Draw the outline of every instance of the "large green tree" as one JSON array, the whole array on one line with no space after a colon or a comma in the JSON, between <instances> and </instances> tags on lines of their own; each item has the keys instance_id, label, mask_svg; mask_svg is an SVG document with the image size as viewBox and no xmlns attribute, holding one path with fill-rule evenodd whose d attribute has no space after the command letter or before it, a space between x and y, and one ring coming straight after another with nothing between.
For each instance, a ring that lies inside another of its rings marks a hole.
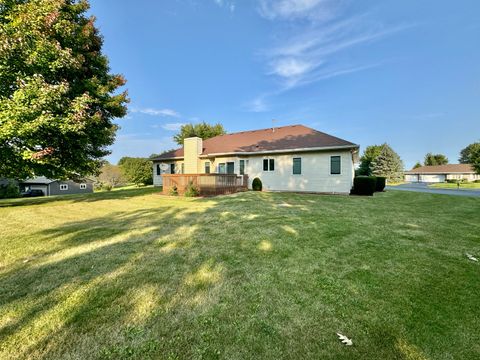
<instances>
[{"instance_id":1,"label":"large green tree","mask_svg":"<svg viewBox=\"0 0 480 360\"><path fill-rule=\"evenodd\" d=\"M444 165L448 164L449 160L448 159L445 155L441 154L437 154L427 153L425 156L424 161L424 165L427 166Z\"/></svg>"},{"instance_id":2,"label":"large green tree","mask_svg":"<svg viewBox=\"0 0 480 360\"><path fill-rule=\"evenodd\" d=\"M473 146L469 149L468 154L468 159L467 163L471 164L477 174L480 174L480 146Z\"/></svg>"},{"instance_id":3,"label":"large green tree","mask_svg":"<svg viewBox=\"0 0 480 360\"><path fill-rule=\"evenodd\" d=\"M378 176L386 177L389 182L398 182L402 181L404 177L403 170L403 163L400 157L389 145L385 143L382 147L380 154L372 163L373 175Z\"/></svg>"},{"instance_id":4,"label":"large green tree","mask_svg":"<svg viewBox=\"0 0 480 360\"><path fill-rule=\"evenodd\" d=\"M114 142L116 127L112 119L126 115L127 94L116 91L126 82L122 76L111 74L106 56L102 54L102 39L94 23L94 18L85 16L90 4L85 0L0 0L0 177L24 178L35 175L43 175L53 178L78 177L97 173L102 163L101 159L110 152L106 148Z\"/></svg>"},{"instance_id":5,"label":"large green tree","mask_svg":"<svg viewBox=\"0 0 480 360\"><path fill-rule=\"evenodd\" d=\"M361 162L359 168L359 172L358 170L359 175L366 175L368 176L372 174L372 164L380 154L382 149L382 145L371 145L366 147L360 159Z\"/></svg>"},{"instance_id":6,"label":"large green tree","mask_svg":"<svg viewBox=\"0 0 480 360\"><path fill-rule=\"evenodd\" d=\"M151 185L153 182L153 169L152 162L148 159L144 158L124 157L120 159L118 164L122 170L125 177L128 182L133 183L137 185Z\"/></svg>"},{"instance_id":7,"label":"large green tree","mask_svg":"<svg viewBox=\"0 0 480 360\"><path fill-rule=\"evenodd\" d=\"M480 174L480 149L477 149L472 153L471 158L471 163L474 169L477 174Z\"/></svg>"},{"instance_id":8,"label":"large green tree","mask_svg":"<svg viewBox=\"0 0 480 360\"><path fill-rule=\"evenodd\" d=\"M473 164L473 157L480 152L480 142L476 142L469 145L463 149L461 150L460 155L459 162L465 164Z\"/></svg>"},{"instance_id":9,"label":"large green tree","mask_svg":"<svg viewBox=\"0 0 480 360\"><path fill-rule=\"evenodd\" d=\"M198 137L204 140L220 135L226 134L226 132L222 125L217 123L218 124L212 125L204 122L196 124L186 124L182 126L179 133L174 136L174 139L177 144L182 145L185 138L192 137Z\"/></svg>"}]
</instances>

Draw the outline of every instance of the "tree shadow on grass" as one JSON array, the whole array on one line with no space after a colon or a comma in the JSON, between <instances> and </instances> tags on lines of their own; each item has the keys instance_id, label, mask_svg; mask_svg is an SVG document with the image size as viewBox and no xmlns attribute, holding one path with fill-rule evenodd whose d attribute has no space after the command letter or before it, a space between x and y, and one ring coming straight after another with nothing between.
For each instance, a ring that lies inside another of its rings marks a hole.
<instances>
[{"instance_id":1,"label":"tree shadow on grass","mask_svg":"<svg viewBox=\"0 0 480 360\"><path fill-rule=\"evenodd\" d=\"M64 246L61 250L42 254L20 268L16 267L0 276L0 306L7 312L22 308L21 315L15 315L14 319L0 328L0 342L6 344L12 335L37 328L39 323L49 323L45 319L58 312L62 318L61 327L53 326L60 335L32 335L38 339L32 342L22 356L38 357L46 347L58 357L57 348L59 338L70 337L69 331L83 330L88 331L106 321L120 322L125 314L112 314L113 318L106 319L103 311L108 312L109 306L128 292L133 292L138 288L154 282L153 278L161 279L169 285L164 295L171 300L179 294L178 287L182 287L192 270L211 260L207 254L188 252L189 240L185 235L194 234L194 225L187 229L181 220L173 220L187 210L166 208L154 218L150 209L126 213L115 213L102 218L66 224L57 228L42 232L43 237L55 237L62 236ZM65 305L69 298L81 298L71 306ZM203 289L190 290L188 297L194 297ZM134 229L127 237L121 237L122 232ZM148 229L144 230L146 217L150 218ZM157 276L159 271L165 272L161 277ZM212 262L209 267L216 266Z\"/></svg>"},{"instance_id":2,"label":"tree shadow on grass","mask_svg":"<svg viewBox=\"0 0 480 360\"><path fill-rule=\"evenodd\" d=\"M393 232L387 228L402 222L403 212L389 215L373 200L352 199L340 206L335 197L311 197L299 195L271 195L247 193L243 195L186 201L182 199L160 208L149 207L125 212L115 212L103 217L64 224L38 234L41 239L60 238L62 248L42 254L31 261L0 275L0 308L13 319L0 326L0 341L4 349L12 349L19 342L17 358L48 358L216 358L235 354L239 357L300 358L372 358L372 352L384 358L406 358L405 351L418 351L418 319L408 309L413 307L425 323L441 324L429 303L433 294L441 310L446 312L452 303L466 303L472 311L477 300L467 298L471 292L456 284L449 303L442 300L455 278L465 282L474 277L474 269L467 273L458 266L449 282L444 281L452 272L448 266L437 268L439 255L433 252L420 256L410 249L415 245L409 233ZM354 339L355 347L342 349L334 335L341 327ZM355 219L365 216L364 227L359 228ZM421 214L408 220L417 221ZM474 329L466 315L464 319Z\"/></svg>"},{"instance_id":3,"label":"tree shadow on grass","mask_svg":"<svg viewBox=\"0 0 480 360\"><path fill-rule=\"evenodd\" d=\"M63 201L67 201L73 203L84 202L86 203L106 200L125 199L161 192L160 188L147 187L143 188L140 188L100 192L85 194L62 195L15 199L0 200L0 208L6 208L10 207L40 205Z\"/></svg>"}]
</instances>

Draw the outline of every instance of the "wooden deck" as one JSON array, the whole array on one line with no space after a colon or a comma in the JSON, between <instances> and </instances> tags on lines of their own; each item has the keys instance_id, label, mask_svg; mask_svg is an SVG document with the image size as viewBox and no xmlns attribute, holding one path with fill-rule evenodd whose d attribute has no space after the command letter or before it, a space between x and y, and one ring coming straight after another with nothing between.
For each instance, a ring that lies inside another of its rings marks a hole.
<instances>
[{"instance_id":1,"label":"wooden deck","mask_svg":"<svg viewBox=\"0 0 480 360\"><path fill-rule=\"evenodd\" d=\"M176 187L179 195L184 195L187 186L191 181L199 190L199 194L202 196L207 196L229 194L248 190L248 175L224 174L163 174L163 194L169 195L173 187Z\"/></svg>"}]
</instances>

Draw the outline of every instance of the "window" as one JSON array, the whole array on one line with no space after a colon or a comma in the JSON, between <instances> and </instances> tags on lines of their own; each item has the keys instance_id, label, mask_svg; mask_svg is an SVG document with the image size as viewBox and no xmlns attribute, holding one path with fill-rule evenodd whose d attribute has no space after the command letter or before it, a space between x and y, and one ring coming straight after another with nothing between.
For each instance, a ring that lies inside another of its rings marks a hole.
<instances>
[{"instance_id":1,"label":"window","mask_svg":"<svg viewBox=\"0 0 480 360\"><path fill-rule=\"evenodd\" d=\"M181 166L181 174L184 174L184 163L182 163Z\"/></svg>"},{"instance_id":2,"label":"window","mask_svg":"<svg viewBox=\"0 0 480 360\"><path fill-rule=\"evenodd\" d=\"M236 173L234 171L234 162L227 162L227 174L232 174Z\"/></svg>"},{"instance_id":3,"label":"window","mask_svg":"<svg viewBox=\"0 0 480 360\"><path fill-rule=\"evenodd\" d=\"M245 173L245 160L240 160L239 163L239 171L240 175L244 175Z\"/></svg>"},{"instance_id":4,"label":"window","mask_svg":"<svg viewBox=\"0 0 480 360\"><path fill-rule=\"evenodd\" d=\"M157 175L161 175L161 171L160 164L157 164L156 167L156 173Z\"/></svg>"},{"instance_id":5,"label":"window","mask_svg":"<svg viewBox=\"0 0 480 360\"><path fill-rule=\"evenodd\" d=\"M171 164L170 165L170 174L175 174L175 164L173 163Z\"/></svg>"},{"instance_id":6,"label":"window","mask_svg":"<svg viewBox=\"0 0 480 360\"><path fill-rule=\"evenodd\" d=\"M68 185L66 184L60 184L60 190L64 191L68 190Z\"/></svg>"},{"instance_id":7,"label":"window","mask_svg":"<svg viewBox=\"0 0 480 360\"><path fill-rule=\"evenodd\" d=\"M331 156L331 174L341 174L341 157L339 156Z\"/></svg>"},{"instance_id":8,"label":"window","mask_svg":"<svg viewBox=\"0 0 480 360\"><path fill-rule=\"evenodd\" d=\"M226 164L224 163L219 163L218 166L218 173L222 174L226 173Z\"/></svg>"},{"instance_id":9,"label":"window","mask_svg":"<svg viewBox=\"0 0 480 360\"><path fill-rule=\"evenodd\" d=\"M83 184L83 183L79 185L80 189L84 190L87 189L87 184Z\"/></svg>"},{"instance_id":10,"label":"window","mask_svg":"<svg viewBox=\"0 0 480 360\"><path fill-rule=\"evenodd\" d=\"M264 159L263 162L263 171L274 171L275 167L274 159Z\"/></svg>"},{"instance_id":11,"label":"window","mask_svg":"<svg viewBox=\"0 0 480 360\"><path fill-rule=\"evenodd\" d=\"M205 172L206 174L210 174L210 162L205 162Z\"/></svg>"},{"instance_id":12,"label":"window","mask_svg":"<svg viewBox=\"0 0 480 360\"><path fill-rule=\"evenodd\" d=\"M293 158L293 174L296 175L300 175L301 173L301 158Z\"/></svg>"}]
</instances>

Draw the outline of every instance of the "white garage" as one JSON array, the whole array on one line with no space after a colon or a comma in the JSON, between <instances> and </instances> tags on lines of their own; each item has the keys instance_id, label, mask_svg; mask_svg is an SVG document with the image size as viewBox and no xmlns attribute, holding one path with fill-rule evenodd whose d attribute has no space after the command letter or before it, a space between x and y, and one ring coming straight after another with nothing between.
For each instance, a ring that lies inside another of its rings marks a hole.
<instances>
[{"instance_id":1,"label":"white garage","mask_svg":"<svg viewBox=\"0 0 480 360\"><path fill-rule=\"evenodd\" d=\"M446 175L440 174L407 174L406 172L405 177L405 181L408 182L412 182L416 183L417 182L434 183L445 182L446 180Z\"/></svg>"},{"instance_id":2,"label":"white garage","mask_svg":"<svg viewBox=\"0 0 480 360\"><path fill-rule=\"evenodd\" d=\"M464 179L468 181L473 181L479 178L480 176L474 172L473 168L468 164L446 164L448 165L426 166L422 166L405 172L405 181L408 182L437 183L445 182L451 179L455 180Z\"/></svg>"}]
</instances>

